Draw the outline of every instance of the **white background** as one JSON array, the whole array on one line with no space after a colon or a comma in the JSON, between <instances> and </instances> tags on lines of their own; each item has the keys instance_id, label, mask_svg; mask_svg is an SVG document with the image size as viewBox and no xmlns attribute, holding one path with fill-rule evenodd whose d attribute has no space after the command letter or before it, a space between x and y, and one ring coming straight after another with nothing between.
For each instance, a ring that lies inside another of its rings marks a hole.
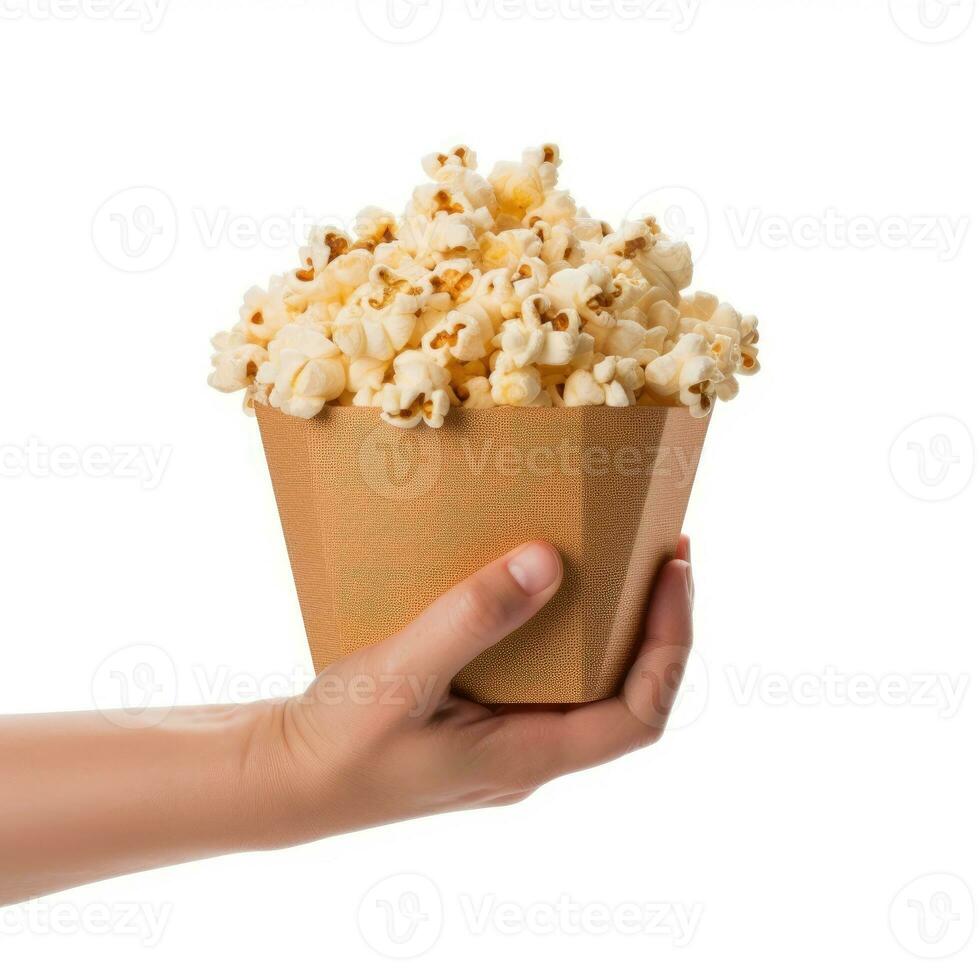
<instances>
[{"instance_id":1,"label":"white background","mask_svg":"<svg viewBox=\"0 0 980 980\"><path fill-rule=\"evenodd\" d=\"M884 974L895 978L976 976L980 953L971 900L980 896L980 854L976 834L978 493L972 473L978 424L978 199L974 109L980 24L968 22L975 3L871 2L705 0L687 26L668 2L635 21L631 3L451 3L428 2L400 29L382 2L346 3L170 1L159 24L142 8L2 0L0 71L4 141L0 241L4 288L0 445L3 713L87 708L123 696L117 677L143 661L154 665L161 696L186 702L281 693L309 675L306 645L257 430L236 403L205 386L209 335L232 324L244 288L291 265L295 244L274 239L283 215L351 217L366 202L398 209L420 178L420 156L465 139L487 165L546 139L563 148L562 184L595 213L615 222L641 198L674 201L701 254L695 281L761 317L763 372L717 412L688 517L697 579L697 656L673 731L658 748L547 787L519 808L441 817L269 854L238 856L85 887L0 916L0 968L4 976L308 975L517 976L723 976L740 963L760 977ZM561 899L575 910L671 908L667 926L693 916L693 935L630 935L629 918L591 928L560 920ZM130 448L166 462L160 480L120 465ZM163 935L144 940L119 919L135 907L139 929L163 914ZM379 899L407 911L390 939L376 913Z\"/></svg>"}]
</instances>

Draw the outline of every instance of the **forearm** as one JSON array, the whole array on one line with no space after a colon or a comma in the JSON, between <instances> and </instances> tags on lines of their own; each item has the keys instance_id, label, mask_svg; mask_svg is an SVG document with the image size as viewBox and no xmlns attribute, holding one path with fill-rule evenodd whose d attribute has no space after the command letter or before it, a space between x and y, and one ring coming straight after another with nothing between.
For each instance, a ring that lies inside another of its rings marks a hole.
<instances>
[{"instance_id":1,"label":"forearm","mask_svg":"<svg viewBox=\"0 0 980 980\"><path fill-rule=\"evenodd\" d=\"M262 772L269 763L268 747L281 716L277 704L264 704L174 709L156 726L138 729L124 727L109 712L0 717L0 906L72 886L117 875L265 845L276 796L264 784L275 780L275 772Z\"/></svg>"}]
</instances>

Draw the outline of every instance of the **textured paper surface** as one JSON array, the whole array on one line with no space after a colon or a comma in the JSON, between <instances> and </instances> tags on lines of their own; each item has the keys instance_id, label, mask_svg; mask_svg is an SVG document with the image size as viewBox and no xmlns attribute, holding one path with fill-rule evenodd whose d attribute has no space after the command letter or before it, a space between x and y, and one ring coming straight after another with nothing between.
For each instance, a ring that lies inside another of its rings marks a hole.
<instances>
[{"instance_id":1,"label":"textured paper surface","mask_svg":"<svg viewBox=\"0 0 980 980\"><path fill-rule=\"evenodd\" d=\"M400 430L380 421L375 409L329 408L310 421L257 405L258 418L315 667L319 669L400 629L440 594L494 558L531 539L544 538L559 548L566 566L562 590L535 619L475 660L456 678L457 691L483 703L582 703L615 694L633 657L653 579L676 547L708 424L679 408L492 409L453 412L442 429Z\"/></svg>"}]
</instances>

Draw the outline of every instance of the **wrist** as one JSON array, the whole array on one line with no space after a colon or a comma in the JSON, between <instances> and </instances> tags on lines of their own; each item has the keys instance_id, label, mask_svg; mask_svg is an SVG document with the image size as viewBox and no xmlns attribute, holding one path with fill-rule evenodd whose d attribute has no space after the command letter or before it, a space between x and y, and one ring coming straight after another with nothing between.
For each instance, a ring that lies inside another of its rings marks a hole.
<instances>
[{"instance_id":1,"label":"wrist","mask_svg":"<svg viewBox=\"0 0 980 980\"><path fill-rule=\"evenodd\" d=\"M285 847L317 839L329 833L329 795L325 787L330 767L310 748L316 741L315 733L309 728L307 715L299 699L256 702L246 706L233 737L237 745L237 780L240 790L237 808L241 818L237 830L240 845L232 849L264 850Z\"/></svg>"}]
</instances>

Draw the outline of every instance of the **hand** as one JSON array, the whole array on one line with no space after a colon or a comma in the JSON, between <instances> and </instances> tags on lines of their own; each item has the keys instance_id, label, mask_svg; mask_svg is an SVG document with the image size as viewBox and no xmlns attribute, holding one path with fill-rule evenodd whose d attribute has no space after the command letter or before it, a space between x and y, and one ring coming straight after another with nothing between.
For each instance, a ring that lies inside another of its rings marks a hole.
<instances>
[{"instance_id":1,"label":"hand","mask_svg":"<svg viewBox=\"0 0 980 980\"><path fill-rule=\"evenodd\" d=\"M132 729L109 712L1 717L0 731L0 905L116 875L257 847L278 847L377 824L456 809L517 802L557 775L592 766L656 741L662 733L690 651L692 583L688 542L682 539L677 557L660 574L636 661L618 698L574 708L486 708L451 694L452 677L473 658L531 618L558 592L562 571L558 555L548 544L532 543L491 564L446 594L397 636L343 660L320 675L303 696L286 701L176 708L153 726Z\"/></svg>"},{"instance_id":2,"label":"hand","mask_svg":"<svg viewBox=\"0 0 980 980\"><path fill-rule=\"evenodd\" d=\"M687 539L682 537L676 558L659 573L637 659L619 695L606 701L573 708L483 707L451 693L452 678L472 659L533 617L558 591L562 577L561 559L549 544L531 543L487 566L433 603L417 620L387 640L336 663L321 674L303 696L272 705L248 759L259 810L266 814L262 846L283 846L351 830L439 812L518 802L556 776L597 765L658 741L664 730L691 648L693 584Z\"/></svg>"}]
</instances>

